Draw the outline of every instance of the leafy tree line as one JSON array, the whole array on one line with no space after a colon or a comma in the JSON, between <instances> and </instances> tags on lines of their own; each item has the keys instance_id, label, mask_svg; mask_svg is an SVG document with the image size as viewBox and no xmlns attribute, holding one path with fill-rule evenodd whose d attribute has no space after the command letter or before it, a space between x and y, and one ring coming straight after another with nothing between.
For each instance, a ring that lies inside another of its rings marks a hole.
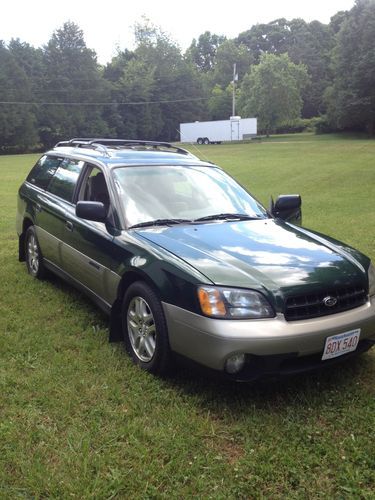
<instances>
[{"instance_id":1,"label":"leafy tree line","mask_svg":"<svg viewBox=\"0 0 375 500\"><path fill-rule=\"evenodd\" d=\"M49 147L59 140L71 137L110 136L176 141L180 122L226 119L232 114L233 66L235 62L238 75L235 79L237 108L235 112L244 116L257 116L260 131L269 133L296 122L298 118L320 117L318 121L322 130L348 129L365 130L374 135L375 127L375 0L357 0L351 11L337 13L327 25L316 21L308 23L301 19L279 19L267 24L256 24L233 40L206 31L194 41L185 53L161 30L145 21L135 26L135 50L122 50L105 66L98 65L95 52L87 47L81 30L76 24L68 22L54 32L46 46L38 49L16 38L7 44L0 41L0 146L3 151L25 151L37 147Z\"/></svg>"}]
</instances>

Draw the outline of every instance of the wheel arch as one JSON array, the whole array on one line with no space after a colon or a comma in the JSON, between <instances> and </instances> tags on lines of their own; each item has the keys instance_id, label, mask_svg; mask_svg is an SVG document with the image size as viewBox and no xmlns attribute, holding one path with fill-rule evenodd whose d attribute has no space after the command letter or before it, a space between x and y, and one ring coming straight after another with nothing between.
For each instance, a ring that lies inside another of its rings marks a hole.
<instances>
[{"instance_id":1,"label":"wheel arch","mask_svg":"<svg viewBox=\"0 0 375 500\"><path fill-rule=\"evenodd\" d=\"M111 308L109 340L111 342L124 341L123 332L121 326L121 309L123 298L128 288L136 281L142 281L152 288L155 293L160 296L158 288L149 276L145 273L138 269L130 269L124 273L118 286L117 295L116 299Z\"/></svg>"},{"instance_id":2,"label":"wheel arch","mask_svg":"<svg viewBox=\"0 0 375 500\"><path fill-rule=\"evenodd\" d=\"M198 299L195 292L198 284L208 280L202 274L202 279L185 272L178 271L168 266L159 266L148 268L148 272L142 269L129 266L122 274L117 289L116 298L112 305L110 315L110 325L109 342L123 341L123 334L121 326L121 314L123 298L129 287L136 281L142 281L153 290L161 302L172 303L181 308L197 312L199 308Z\"/></svg>"},{"instance_id":3,"label":"wheel arch","mask_svg":"<svg viewBox=\"0 0 375 500\"><path fill-rule=\"evenodd\" d=\"M19 236L19 261L23 263L26 259L25 248L25 236L28 228L34 225L33 220L29 217L25 217L23 220L22 228L22 232Z\"/></svg>"}]
</instances>

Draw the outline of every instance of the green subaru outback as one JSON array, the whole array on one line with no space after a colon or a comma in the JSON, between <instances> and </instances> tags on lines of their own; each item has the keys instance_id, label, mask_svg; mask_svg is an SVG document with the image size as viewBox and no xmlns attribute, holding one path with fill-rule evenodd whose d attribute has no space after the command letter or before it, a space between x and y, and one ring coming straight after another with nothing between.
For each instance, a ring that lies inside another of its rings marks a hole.
<instances>
[{"instance_id":1,"label":"green subaru outback","mask_svg":"<svg viewBox=\"0 0 375 500\"><path fill-rule=\"evenodd\" d=\"M58 144L40 158L19 190L17 221L20 261L26 261L28 272L37 279L50 270L83 291L110 316L110 340L124 340L132 359L145 370L158 374L166 372L176 354L237 379L248 380L263 376L295 373L333 364L368 350L375 343L375 270L368 257L343 243L297 226L301 219L301 198L297 195L280 196L268 211L232 178L217 166L200 160L185 150L166 143L104 139L74 139Z\"/></svg>"}]
</instances>

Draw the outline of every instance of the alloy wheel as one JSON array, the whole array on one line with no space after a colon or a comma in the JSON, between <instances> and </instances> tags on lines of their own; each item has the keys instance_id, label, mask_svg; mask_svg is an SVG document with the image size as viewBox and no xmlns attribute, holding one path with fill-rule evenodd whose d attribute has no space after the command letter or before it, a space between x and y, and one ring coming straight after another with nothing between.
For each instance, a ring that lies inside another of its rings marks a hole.
<instances>
[{"instance_id":1,"label":"alloy wheel","mask_svg":"<svg viewBox=\"0 0 375 500\"><path fill-rule=\"evenodd\" d=\"M132 298L129 304L127 314L127 323L130 342L133 350L137 357L143 362L150 362L155 354L156 346L156 329L154 317L148 304L140 295Z\"/></svg>"},{"instance_id":2,"label":"alloy wheel","mask_svg":"<svg viewBox=\"0 0 375 500\"><path fill-rule=\"evenodd\" d=\"M37 242L35 237L34 234L31 234L28 240L27 248L27 252L28 264L30 272L34 275L37 275L39 268L39 252Z\"/></svg>"}]
</instances>

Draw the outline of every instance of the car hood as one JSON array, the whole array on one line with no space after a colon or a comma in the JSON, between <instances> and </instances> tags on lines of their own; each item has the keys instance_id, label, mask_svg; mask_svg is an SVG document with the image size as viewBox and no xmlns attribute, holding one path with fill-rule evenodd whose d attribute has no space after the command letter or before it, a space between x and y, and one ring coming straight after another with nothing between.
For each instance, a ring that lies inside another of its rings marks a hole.
<instances>
[{"instance_id":1,"label":"car hood","mask_svg":"<svg viewBox=\"0 0 375 500\"><path fill-rule=\"evenodd\" d=\"M317 288L339 286L362 282L366 279L365 256L349 247L306 230L278 220L266 219L255 221L236 221L148 228L135 230L138 235L176 255L191 265L213 283L220 285L253 288L262 288L275 293L280 290L286 293L297 286L311 290L312 285Z\"/></svg>"}]
</instances>

